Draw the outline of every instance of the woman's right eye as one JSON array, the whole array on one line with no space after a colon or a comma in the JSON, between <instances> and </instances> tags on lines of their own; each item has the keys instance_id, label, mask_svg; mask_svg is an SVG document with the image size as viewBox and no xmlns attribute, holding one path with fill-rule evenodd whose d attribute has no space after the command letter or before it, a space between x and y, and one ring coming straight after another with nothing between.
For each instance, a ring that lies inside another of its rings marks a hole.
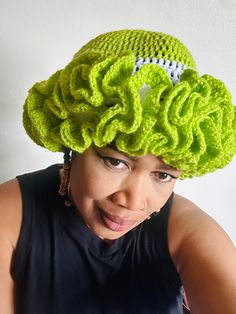
<instances>
[{"instance_id":1,"label":"woman's right eye","mask_svg":"<svg viewBox=\"0 0 236 314\"><path fill-rule=\"evenodd\" d=\"M111 168L120 169L127 169L127 164L123 161L122 160L111 157L103 157L102 155L102 158L107 166Z\"/></svg>"},{"instance_id":2,"label":"woman's right eye","mask_svg":"<svg viewBox=\"0 0 236 314\"><path fill-rule=\"evenodd\" d=\"M96 155L102 160L106 167L111 168L109 169L120 170L128 170L129 168L129 166L127 162L123 160L116 158L108 156L105 156L99 152L100 151L95 150Z\"/></svg>"}]
</instances>

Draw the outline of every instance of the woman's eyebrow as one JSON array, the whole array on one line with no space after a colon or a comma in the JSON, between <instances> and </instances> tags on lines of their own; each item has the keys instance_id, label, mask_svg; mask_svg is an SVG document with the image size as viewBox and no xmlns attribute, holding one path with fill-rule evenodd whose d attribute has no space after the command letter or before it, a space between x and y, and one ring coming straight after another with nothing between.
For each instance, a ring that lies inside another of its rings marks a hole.
<instances>
[{"instance_id":1,"label":"woman's eyebrow","mask_svg":"<svg viewBox=\"0 0 236 314\"><path fill-rule=\"evenodd\" d=\"M112 145L108 145L108 148L117 152L122 155L123 155L127 158L133 161L138 162L139 158L138 156L131 156L125 153L126 152L119 151L116 147Z\"/></svg>"},{"instance_id":2,"label":"woman's eyebrow","mask_svg":"<svg viewBox=\"0 0 236 314\"><path fill-rule=\"evenodd\" d=\"M160 166L161 169L166 170L174 171L178 172L181 171L177 169L170 165L163 163L161 163Z\"/></svg>"},{"instance_id":3,"label":"woman's eyebrow","mask_svg":"<svg viewBox=\"0 0 236 314\"><path fill-rule=\"evenodd\" d=\"M168 164L164 162L162 158L160 157L156 157L160 160L160 164L158 168L165 170L173 171L176 172L181 173L182 171L180 169L176 168L175 167Z\"/></svg>"}]
</instances>

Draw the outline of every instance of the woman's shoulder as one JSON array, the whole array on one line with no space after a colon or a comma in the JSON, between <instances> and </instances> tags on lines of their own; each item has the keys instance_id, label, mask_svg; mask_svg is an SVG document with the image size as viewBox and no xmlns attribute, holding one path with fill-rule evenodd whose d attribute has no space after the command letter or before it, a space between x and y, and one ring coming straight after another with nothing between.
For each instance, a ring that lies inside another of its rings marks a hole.
<instances>
[{"instance_id":1,"label":"woman's shoulder","mask_svg":"<svg viewBox=\"0 0 236 314\"><path fill-rule=\"evenodd\" d=\"M195 204L189 200L178 195L175 195L173 201L170 215L168 231L169 247L172 258L176 268L180 276L190 304L192 309L198 309L201 313L232 313L231 310L236 308L236 301L229 297L233 292L236 293L236 272L235 268L236 258L236 251L232 242L226 233L215 220L202 210ZM224 304L217 303L216 301L221 299L225 300ZM211 289L209 289L209 283L211 283ZM226 312L222 309L230 309Z\"/></svg>"},{"instance_id":2,"label":"woman's shoulder","mask_svg":"<svg viewBox=\"0 0 236 314\"><path fill-rule=\"evenodd\" d=\"M0 253L0 296L1 294L0 311L2 313L14 313L14 283L10 271L13 257L17 243L20 231L21 226L22 214L22 203L20 190L18 182L16 179L14 179L0 185Z\"/></svg>"},{"instance_id":3,"label":"woman's shoulder","mask_svg":"<svg viewBox=\"0 0 236 314\"><path fill-rule=\"evenodd\" d=\"M0 185L0 239L8 239L9 243L13 249L17 246L16 245L20 230L22 218L22 200L20 188L19 184L17 179L13 179Z\"/></svg>"},{"instance_id":4,"label":"woman's shoulder","mask_svg":"<svg viewBox=\"0 0 236 314\"><path fill-rule=\"evenodd\" d=\"M168 235L170 248L172 255L175 255L175 251L185 244L189 243L189 245L198 244L197 246L200 247L199 243L204 243L203 246L207 245L207 239L210 237L222 239L227 239L227 242L231 244L232 242L228 237L226 233L218 223L209 215L205 211L198 207L195 203L184 197L177 194L174 194L169 220ZM212 245L217 245L214 239Z\"/></svg>"},{"instance_id":5,"label":"woman's shoulder","mask_svg":"<svg viewBox=\"0 0 236 314\"><path fill-rule=\"evenodd\" d=\"M58 190L59 180L59 172L61 165L56 164L43 169L17 176L16 178L3 183L0 186L0 238L7 238L12 247L15 248L17 243L21 227L23 215L23 206L28 200L37 196L40 198L42 191L48 193L53 190Z\"/></svg>"}]
</instances>

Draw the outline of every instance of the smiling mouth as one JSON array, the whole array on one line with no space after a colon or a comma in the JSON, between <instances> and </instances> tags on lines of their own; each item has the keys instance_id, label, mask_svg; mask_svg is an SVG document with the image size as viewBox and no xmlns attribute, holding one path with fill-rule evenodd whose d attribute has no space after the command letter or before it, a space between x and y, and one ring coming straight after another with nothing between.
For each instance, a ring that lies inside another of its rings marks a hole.
<instances>
[{"instance_id":1,"label":"smiling mouth","mask_svg":"<svg viewBox=\"0 0 236 314\"><path fill-rule=\"evenodd\" d=\"M104 225L109 229L116 232L120 232L129 229L134 223L134 221L121 218L121 217L111 215L105 212L100 208L99 207L99 211L100 217Z\"/></svg>"}]
</instances>

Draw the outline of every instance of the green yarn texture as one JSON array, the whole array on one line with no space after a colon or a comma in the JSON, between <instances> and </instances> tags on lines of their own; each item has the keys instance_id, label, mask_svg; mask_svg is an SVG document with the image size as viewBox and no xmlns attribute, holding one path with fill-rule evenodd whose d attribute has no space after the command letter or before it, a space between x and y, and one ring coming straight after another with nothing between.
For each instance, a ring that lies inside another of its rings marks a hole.
<instances>
[{"instance_id":1,"label":"green yarn texture","mask_svg":"<svg viewBox=\"0 0 236 314\"><path fill-rule=\"evenodd\" d=\"M165 162L182 171L181 178L199 176L223 167L231 161L236 152L236 107L232 105L231 95L223 83L209 75L199 76L196 70L195 62L188 50L178 39L166 34L141 30L121 30L100 35L81 48L68 65L63 69L52 75L48 80L36 83L30 90L24 105L23 122L25 129L34 142L52 151L63 151L64 146L81 153L92 145L103 147L113 142L119 150L131 155L143 155L150 153L161 157ZM143 65L134 75L133 71L136 57L162 58L166 60L180 62L188 67L181 76L179 82L174 85L166 71L161 66L151 63Z\"/></svg>"}]
</instances>

